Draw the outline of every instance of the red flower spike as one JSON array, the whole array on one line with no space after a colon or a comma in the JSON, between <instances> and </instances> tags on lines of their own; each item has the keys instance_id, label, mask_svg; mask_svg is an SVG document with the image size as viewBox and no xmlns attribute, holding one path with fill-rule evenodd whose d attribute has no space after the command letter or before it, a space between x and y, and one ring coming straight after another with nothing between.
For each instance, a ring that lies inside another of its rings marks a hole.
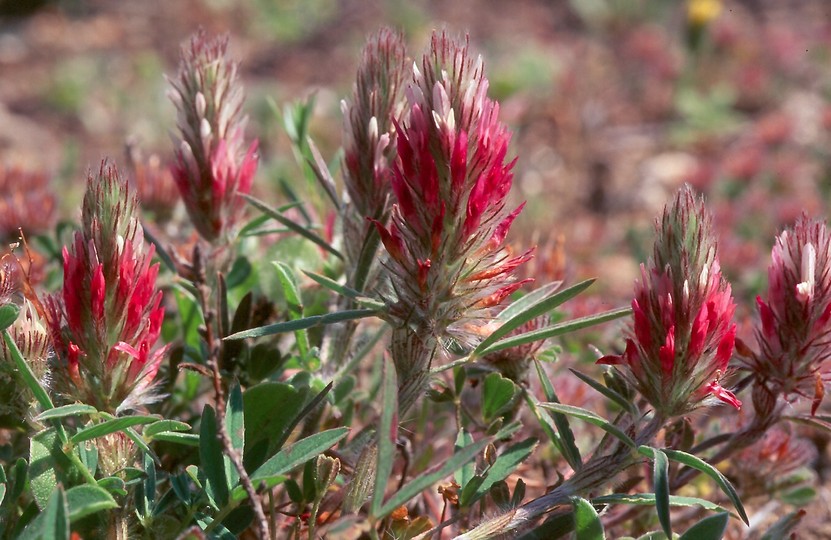
<instances>
[{"instance_id":1,"label":"red flower spike","mask_svg":"<svg viewBox=\"0 0 831 540\"><path fill-rule=\"evenodd\" d=\"M47 299L50 331L59 362L64 364L66 370L53 372L59 391L70 398L112 413L141 406L154 400L149 387L165 351L150 351L159 336L164 309L161 305L161 293L155 285L159 264L149 264L154 252L153 246L145 248L141 228L135 218L136 200L114 167L105 163L97 176L90 175L82 213L83 228L76 235L71 249L63 248L64 280L61 292Z\"/></svg>"},{"instance_id":2,"label":"red flower spike","mask_svg":"<svg viewBox=\"0 0 831 540\"><path fill-rule=\"evenodd\" d=\"M660 413L667 418L686 414L711 401L709 395L738 408L741 402L719 384L733 351L736 327L732 322L734 307L729 286L721 275L709 217L701 200L697 201L688 185L680 191L657 225L657 237L652 257L646 265L642 265L641 279L635 284L635 298L632 302L633 318L626 341L626 351L617 362L605 356L599 362L617 365L622 375Z\"/></svg>"},{"instance_id":3,"label":"red flower spike","mask_svg":"<svg viewBox=\"0 0 831 540\"><path fill-rule=\"evenodd\" d=\"M744 363L755 372L758 381L775 394L786 397L801 396L812 400L812 407L815 411L824 396L824 382L831 374L831 280L831 238L825 222L810 219L803 214L791 228L783 231L777 238L772 250L768 276L769 283L766 298L757 297L760 320L755 332L760 352L745 359Z\"/></svg>"},{"instance_id":4,"label":"red flower spike","mask_svg":"<svg viewBox=\"0 0 831 540\"><path fill-rule=\"evenodd\" d=\"M523 206L509 212L506 208L506 198L511 186L513 161L505 164L511 132L498 120L498 104L487 97L487 84L480 61L471 59L466 43L456 42L445 34L437 33L404 93L407 101L403 114L395 121L397 156L392 165L392 189L398 204L392 207L389 224L384 227L375 222L390 258L387 265L397 297L391 301L389 312L394 325L420 328L424 333L440 340L449 337L470 346L482 339L476 329L493 316L493 308L524 283L515 280L516 269L532 257L529 252L513 259L503 245L508 230ZM429 287L425 287L427 272L425 261L430 261ZM398 372L409 372L409 367L401 365ZM400 339L409 339L404 332Z\"/></svg>"}]
</instances>

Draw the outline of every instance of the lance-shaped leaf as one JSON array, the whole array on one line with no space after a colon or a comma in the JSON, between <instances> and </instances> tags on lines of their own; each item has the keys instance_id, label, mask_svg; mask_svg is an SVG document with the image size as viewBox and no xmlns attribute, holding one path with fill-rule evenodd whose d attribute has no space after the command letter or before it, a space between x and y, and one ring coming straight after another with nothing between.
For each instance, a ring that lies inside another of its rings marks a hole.
<instances>
[{"instance_id":1,"label":"lance-shaped leaf","mask_svg":"<svg viewBox=\"0 0 831 540\"><path fill-rule=\"evenodd\" d=\"M323 315L313 316L303 318L265 326L238 332L224 338L226 340L233 340L260 337L288 332L292 332L345 321L359 319L378 315L378 311L371 309L356 309L352 310L344 310Z\"/></svg>"},{"instance_id":2,"label":"lance-shaped leaf","mask_svg":"<svg viewBox=\"0 0 831 540\"><path fill-rule=\"evenodd\" d=\"M477 352L478 356L482 356L513 347L566 334L575 331L620 318L632 313L630 307L618 309L575 319L548 326L540 329L503 339Z\"/></svg>"},{"instance_id":3,"label":"lance-shaped leaf","mask_svg":"<svg viewBox=\"0 0 831 540\"><path fill-rule=\"evenodd\" d=\"M521 303L525 306L517 311L512 310L513 315L509 318L496 330L479 344L472 354L478 356L491 345L529 321L549 312L580 293L590 286L595 280L589 279L550 296L543 296L530 304L526 299L528 295L514 303Z\"/></svg>"},{"instance_id":4,"label":"lance-shaped leaf","mask_svg":"<svg viewBox=\"0 0 831 540\"><path fill-rule=\"evenodd\" d=\"M631 448L636 448L634 441L619 428L603 418L588 410L573 406L556 403L543 403L540 406L549 410L578 418L597 426L618 439Z\"/></svg>"}]
</instances>

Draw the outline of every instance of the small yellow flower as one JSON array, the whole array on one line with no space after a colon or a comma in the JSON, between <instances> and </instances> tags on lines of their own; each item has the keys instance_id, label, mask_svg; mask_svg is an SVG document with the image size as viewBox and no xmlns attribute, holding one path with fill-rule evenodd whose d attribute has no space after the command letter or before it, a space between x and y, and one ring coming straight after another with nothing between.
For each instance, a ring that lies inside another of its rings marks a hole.
<instances>
[{"instance_id":1,"label":"small yellow flower","mask_svg":"<svg viewBox=\"0 0 831 540\"><path fill-rule=\"evenodd\" d=\"M688 0L687 5L687 14L688 22L694 26L703 26L710 22L718 17L722 10L723 4L721 0Z\"/></svg>"}]
</instances>

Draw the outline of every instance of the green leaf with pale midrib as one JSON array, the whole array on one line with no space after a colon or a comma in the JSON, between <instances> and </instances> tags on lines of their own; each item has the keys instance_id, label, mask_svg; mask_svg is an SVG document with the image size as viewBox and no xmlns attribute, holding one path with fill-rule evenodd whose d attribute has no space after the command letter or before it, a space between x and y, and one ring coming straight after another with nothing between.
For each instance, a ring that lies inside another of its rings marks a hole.
<instances>
[{"instance_id":1,"label":"green leaf with pale midrib","mask_svg":"<svg viewBox=\"0 0 831 540\"><path fill-rule=\"evenodd\" d=\"M475 356L479 356L491 345L495 343L500 339L529 321L544 314L549 312L580 293L591 285L596 280L588 279L551 296L545 297L529 305L508 319L497 329L489 336L478 345L472 354ZM522 302L522 298L516 302Z\"/></svg>"},{"instance_id":2,"label":"green leaf with pale midrib","mask_svg":"<svg viewBox=\"0 0 831 540\"><path fill-rule=\"evenodd\" d=\"M631 307L618 309L567 321L529 332L503 339L477 352L480 357L509 348L554 337L620 318L631 313Z\"/></svg>"},{"instance_id":3,"label":"green leaf with pale midrib","mask_svg":"<svg viewBox=\"0 0 831 540\"><path fill-rule=\"evenodd\" d=\"M312 328L318 326L326 325L351 320L375 316L379 313L375 310L371 309L356 309L354 310L345 310L322 315L312 316L255 328L235 333L224 338L224 340L234 340L239 339L254 338Z\"/></svg>"},{"instance_id":4,"label":"green leaf with pale midrib","mask_svg":"<svg viewBox=\"0 0 831 540\"><path fill-rule=\"evenodd\" d=\"M159 416L147 416L137 415L110 419L100 423L81 429L69 439L74 444L93 439L116 432L121 431L133 426L155 422L159 420Z\"/></svg>"},{"instance_id":5,"label":"green leaf with pale midrib","mask_svg":"<svg viewBox=\"0 0 831 540\"><path fill-rule=\"evenodd\" d=\"M342 427L320 432L298 441L282 449L269 459L250 476L252 482L257 482L281 475L302 464L332 447L348 434L350 428Z\"/></svg>"}]
</instances>

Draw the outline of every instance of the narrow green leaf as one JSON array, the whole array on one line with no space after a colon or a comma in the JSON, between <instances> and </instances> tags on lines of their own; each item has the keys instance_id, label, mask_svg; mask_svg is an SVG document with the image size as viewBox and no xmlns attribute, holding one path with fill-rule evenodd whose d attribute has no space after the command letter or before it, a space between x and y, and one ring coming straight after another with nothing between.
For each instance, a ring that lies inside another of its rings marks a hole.
<instances>
[{"instance_id":1,"label":"narrow green leaf","mask_svg":"<svg viewBox=\"0 0 831 540\"><path fill-rule=\"evenodd\" d=\"M17 371L23 382L33 394L42 409L47 410L55 408L48 394L31 370L28 364L23 358L16 344L7 330L3 330L3 336L8 350L15 364Z\"/></svg>"},{"instance_id":2,"label":"narrow green leaf","mask_svg":"<svg viewBox=\"0 0 831 540\"><path fill-rule=\"evenodd\" d=\"M153 440L158 441L167 442L189 446L196 447L200 446L200 439L199 435L188 433L166 432L162 432L154 435Z\"/></svg>"},{"instance_id":3,"label":"narrow green leaf","mask_svg":"<svg viewBox=\"0 0 831 540\"><path fill-rule=\"evenodd\" d=\"M118 505L109 492L102 487L86 484L71 488L66 491L66 500L68 505L69 515L69 519L73 522L100 511L118 507Z\"/></svg>"},{"instance_id":4,"label":"narrow green leaf","mask_svg":"<svg viewBox=\"0 0 831 540\"><path fill-rule=\"evenodd\" d=\"M749 525L749 520L739 497L736 491L724 475L713 466L699 458L695 456L682 451L667 449L662 450L669 459L676 461L701 472L712 478L731 501L735 507L743 521ZM651 457L654 453L652 448L642 446L638 449L641 454Z\"/></svg>"},{"instance_id":5,"label":"narrow green leaf","mask_svg":"<svg viewBox=\"0 0 831 540\"><path fill-rule=\"evenodd\" d=\"M831 422L818 415L816 416L803 415L795 416L782 415L782 420L788 421L809 426L813 428L819 429L827 433L831 433Z\"/></svg>"},{"instance_id":6,"label":"narrow green leaf","mask_svg":"<svg viewBox=\"0 0 831 540\"><path fill-rule=\"evenodd\" d=\"M544 314L549 312L580 293L590 286L596 280L588 279L575 285L550 296L541 299L527 306L509 318L496 330L479 344L474 351L473 355L478 356L485 350L500 339L529 321ZM522 299L516 302L522 302Z\"/></svg>"},{"instance_id":7,"label":"narrow green leaf","mask_svg":"<svg viewBox=\"0 0 831 540\"><path fill-rule=\"evenodd\" d=\"M370 507L370 516L381 518L380 514L387 484L391 475L395 456L398 428L398 397L397 376L395 365L391 362L383 362L382 367L381 398L381 415L376 433L378 450L374 485Z\"/></svg>"},{"instance_id":8,"label":"narrow green leaf","mask_svg":"<svg viewBox=\"0 0 831 540\"><path fill-rule=\"evenodd\" d=\"M503 339L483 349L478 350L477 356L481 357L491 353L537 341L543 340L617 319L627 315L631 314L631 308L621 308L613 310L563 322L540 329Z\"/></svg>"},{"instance_id":9,"label":"narrow green leaf","mask_svg":"<svg viewBox=\"0 0 831 540\"><path fill-rule=\"evenodd\" d=\"M624 410L634 417L638 416L637 408L633 402L627 399L619 393L582 373L574 369L570 368L569 370L582 381L615 403Z\"/></svg>"},{"instance_id":10,"label":"narrow green leaf","mask_svg":"<svg viewBox=\"0 0 831 540\"><path fill-rule=\"evenodd\" d=\"M315 316L305 317L305 318L283 322L238 332L224 338L226 340L231 340L253 338L289 332L293 332L300 329L306 329L351 320L359 319L378 315L378 311L371 309L356 309L352 310L346 310Z\"/></svg>"},{"instance_id":11,"label":"narrow green leaf","mask_svg":"<svg viewBox=\"0 0 831 540\"><path fill-rule=\"evenodd\" d=\"M129 416L110 419L100 423L81 429L71 437L70 441L74 444L93 439L119 431L123 431L127 428L138 425L147 424L160 420L157 416L149 416L137 415L135 416Z\"/></svg>"},{"instance_id":12,"label":"narrow green leaf","mask_svg":"<svg viewBox=\"0 0 831 540\"><path fill-rule=\"evenodd\" d=\"M555 403L544 403L539 405L546 409L550 410L578 418L597 426L618 439L633 449L637 447L632 439L616 426L592 412L578 407Z\"/></svg>"},{"instance_id":13,"label":"narrow green leaf","mask_svg":"<svg viewBox=\"0 0 831 540\"><path fill-rule=\"evenodd\" d=\"M20 538L25 539L61 540L70 538L70 530L69 515L67 504L66 495L62 486L58 486L51 495L42 513L37 516L26 528Z\"/></svg>"},{"instance_id":14,"label":"narrow green leaf","mask_svg":"<svg viewBox=\"0 0 831 540\"><path fill-rule=\"evenodd\" d=\"M563 281L554 281L546 284L526 294L506 307L496 316L496 320L502 322L510 320L513 317L552 295L561 287Z\"/></svg>"},{"instance_id":15,"label":"narrow green leaf","mask_svg":"<svg viewBox=\"0 0 831 540\"><path fill-rule=\"evenodd\" d=\"M271 208L265 203L248 194L242 194L242 197L246 199L250 204L282 225L317 245L342 260L344 259L343 255L329 243L321 237L307 228L294 222L276 210Z\"/></svg>"},{"instance_id":16,"label":"narrow green leaf","mask_svg":"<svg viewBox=\"0 0 831 540\"><path fill-rule=\"evenodd\" d=\"M303 318L304 309L300 291L293 272L289 266L281 262L275 262L273 263L277 270L277 275L287 304L290 320L297 320ZM308 336L305 329L299 329L294 332L300 358L304 360L308 360L310 346Z\"/></svg>"},{"instance_id":17,"label":"narrow green leaf","mask_svg":"<svg viewBox=\"0 0 831 540\"><path fill-rule=\"evenodd\" d=\"M529 438L510 446L498 456L492 466L486 471L483 481L471 495L459 501L460 507L467 507L474 503L487 493L494 484L507 478L534 450L538 442L536 438Z\"/></svg>"},{"instance_id":18,"label":"narrow green leaf","mask_svg":"<svg viewBox=\"0 0 831 540\"><path fill-rule=\"evenodd\" d=\"M410 481L388 499L375 517L379 519L385 517L394 510L408 501L433 484L450 475L473 459L488 444L494 440L491 436L473 444L457 452L447 460L435 468L427 471Z\"/></svg>"},{"instance_id":19,"label":"narrow green leaf","mask_svg":"<svg viewBox=\"0 0 831 540\"><path fill-rule=\"evenodd\" d=\"M231 445L241 456L243 451L245 438L244 417L244 406L242 392L238 382L232 388L228 395L225 417L227 432L231 442ZM224 456L226 472L226 477L229 489L232 489L237 483L239 479L239 475L232 461L228 456Z\"/></svg>"},{"instance_id":20,"label":"narrow green leaf","mask_svg":"<svg viewBox=\"0 0 831 540\"><path fill-rule=\"evenodd\" d=\"M132 427L128 427L123 431L126 436L130 438L143 453L151 458L157 466L161 466L161 461L157 455L150 448L142 436L137 433Z\"/></svg>"},{"instance_id":21,"label":"narrow green leaf","mask_svg":"<svg viewBox=\"0 0 831 540\"><path fill-rule=\"evenodd\" d=\"M164 266L173 273L176 273L176 267L172 259L162 244L154 235L152 231L148 227L142 226L144 239L150 242L154 246L156 254Z\"/></svg>"},{"instance_id":22,"label":"narrow green leaf","mask_svg":"<svg viewBox=\"0 0 831 540\"><path fill-rule=\"evenodd\" d=\"M273 477L282 475L332 447L348 434L349 428L341 427L319 432L298 441L284 448L268 460L251 475L252 482L256 483Z\"/></svg>"},{"instance_id":23,"label":"narrow green leaf","mask_svg":"<svg viewBox=\"0 0 831 540\"><path fill-rule=\"evenodd\" d=\"M0 306L0 330L5 330L11 326L18 318L20 311L20 307L13 303L7 303Z\"/></svg>"},{"instance_id":24,"label":"narrow green leaf","mask_svg":"<svg viewBox=\"0 0 831 540\"><path fill-rule=\"evenodd\" d=\"M639 493L637 494L612 494L593 498L592 503L596 505L620 504L654 506L656 503L656 497L654 493ZM670 495L669 500L670 506L676 506L685 507L698 506L708 510L724 512L724 508L710 501L694 497L676 496Z\"/></svg>"},{"instance_id":25,"label":"narrow green leaf","mask_svg":"<svg viewBox=\"0 0 831 540\"><path fill-rule=\"evenodd\" d=\"M689 528L678 540L721 540L726 532L729 516L727 513L722 513L704 518Z\"/></svg>"},{"instance_id":26,"label":"narrow green leaf","mask_svg":"<svg viewBox=\"0 0 831 540\"><path fill-rule=\"evenodd\" d=\"M219 508L224 508L229 499L229 488L226 476L221 442L218 436L218 428L214 409L208 405L204 406L201 422L199 442L200 472L205 475L205 490L212 504Z\"/></svg>"},{"instance_id":27,"label":"narrow green leaf","mask_svg":"<svg viewBox=\"0 0 831 540\"><path fill-rule=\"evenodd\" d=\"M656 449L653 453L653 480L655 499L655 505L658 518L664 532L668 538L672 538L672 533L669 498L670 498L669 479L669 462L665 453Z\"/></svg>"},{"instance_id":28,"label":"narrow green leaf","mask_svg":"<svg viewBox=\"0 0 831 540\"><path fill-rule=\"evenodd\" d=\"M303 271L306 275L319 284L328 289L341 295L352 299L365 308L379 310L383 309L385 305L383 302L370 298L361 292L341 284L323 275L308 271Z\"/></svg>"},{"instance_id":29,"label":"narrow green leaf","mask_svg":"<svg viewBox=\"0 0 831 540\"><path fill-rule=\"evenodd\" d=\"M340 211L341 203L337 194L336 185L328 166L311 138L307 136L306 140L312 159L307 159L307 163L325 192L336 209Z\"/></svg>"},{"instance_id":30,"label":"narrow green leaf","mask_svg":"<svg viewBox=\"0 0 831 540\"><path fill-rule=\"evenodd\" d=\"M454 475L454 479L462 491L463 491L470 480L475 474L475 463L471 462L458 470ZM454 446L454 453L475 442L472 436L466 429L461 428L457 436Z\"/></svg>"},{"instance_id":31,"label":"narrow green leaf","mask_svg":"<svg viewBox=\"0 0 831 540\"><path fill-rule=\"evenodd\" d=\"M558 446L558 449L575 472L582 468L582 458L566 415L557 412L551 414L556 430L555 438L552 437L553 430L546 430L553 443ZM560 403L552 384L539 361L535 359L534 362L537 373L546 398L549 402ZM548 423L548 412L539 409L539 403L530 394L526 394L533 403L532 410L540 411L535 414L544 428Z\"/></svg>"},{"instance_id":32,"label":"narrow green leaf","mask_svg":"<svg viewBox=\"0 0 831 540\"><path fill-rule=\"evenodd\" d=\"M90 415L97 414L98 410L94 406L83 404L71 404L47 410L37 416L34 420L41 422L52 419L63 418L69 416Z\"/></svg>"},{"instance_id":33,"label":"narrow green leaf","mask_svg":"<svg viewBox=\"0 0 831 540\"><path fill-rule=\"evenodd\" d=\"M190 425L184 422L173 420L169 420L160 420L146 426L143 430L143 436L148 439L153 439L156 434L167 432L185 432L192 429Z\"/></svg>"},{"instance_id":34,"label":"narrow green leaf","mask_svg":"<svg viewBox=\"0 0 831 540\"><path fill-rule=\"evenodd\" d=\"M574 527L576 540L605 540L605 534L602 523L596 511L591 503L583 498L576 497L571 500L574 508Z\"/></svg>"},{"instance_id":35,"label":"narrow green leaf","mask_svg":"<svg viewBox=\"0 0 831 540\"><path fill-rule=\"evenodd\" d=\"M297 425L308 415L318 407L333 388L334 381L330 381L324 388L309 401L291 421L283 432L281 437L276 442L276 448L281 448Z\"/></svg>"}]
</instances>

